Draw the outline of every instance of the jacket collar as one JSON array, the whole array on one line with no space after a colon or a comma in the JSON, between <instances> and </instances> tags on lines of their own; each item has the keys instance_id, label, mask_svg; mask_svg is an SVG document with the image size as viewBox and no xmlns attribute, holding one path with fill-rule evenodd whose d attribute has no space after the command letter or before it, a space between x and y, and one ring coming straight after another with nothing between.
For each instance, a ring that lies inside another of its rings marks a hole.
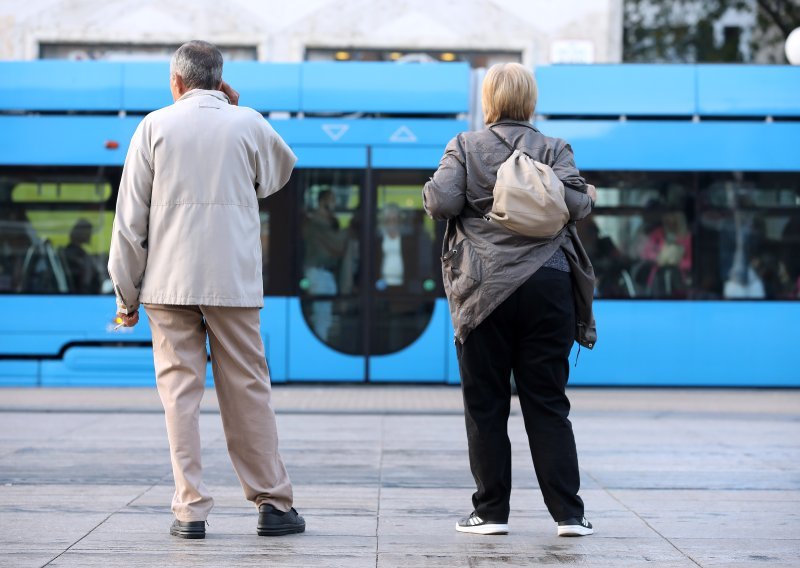
<instances>
[{"instance_id":1,"label":"jacket collar","mask_svg":"<svg viewBox=\"0 0 800 568\"><path fill-rule=\"evenodd\" d=\"M192 89L183 94L176 102L199 96L211 96L216 98L227 103L231 102L229 99L223 92L216 90Z\"/></svg>"},{"instance_id":2,"label":"jacket collar","mask_svg":"<svg viewBox=\"0 0 800 568\"><path fill-rule=\"evenodd\" d=\"M519 121L507 119L502 119L498 121L485 126L488 128L501 125L523 126L531 129L537 132L540 132L533 125L530 121Z\"/></svg>"}]
</instances>

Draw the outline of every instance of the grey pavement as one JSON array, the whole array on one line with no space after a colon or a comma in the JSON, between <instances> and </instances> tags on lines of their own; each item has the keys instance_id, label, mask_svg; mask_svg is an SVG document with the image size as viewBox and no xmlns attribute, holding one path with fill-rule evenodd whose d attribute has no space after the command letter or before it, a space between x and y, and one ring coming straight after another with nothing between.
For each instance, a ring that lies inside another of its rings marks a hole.
<instances>
[{"instance_id":1,"label":"grey pavement","mask_svg":"<svg viewBox=\"0 0 800 568\"><path fill-rule=\"evenodd\" d=\"M697 567L800 566L800 390L570 389L587 514L597 530L591 537L558 538L537 487L517 402L513 404L509 432L515 456L510 535L480 536L454 532L455 520L471 511L472 478L469 473L460 394L458 387L332 386L275 385L274 392L283 456L295 485L296 506L307 520L306 534L272 538L255 535L256 510L245 500L229 462L213 390L208 390L201 417L206 481L216 500L205 541L186 541L169 536L171 475L163 416L154 389L0 389L0 566L104 566L471 567L548 565Z\"/></svg>"}]
</instances>

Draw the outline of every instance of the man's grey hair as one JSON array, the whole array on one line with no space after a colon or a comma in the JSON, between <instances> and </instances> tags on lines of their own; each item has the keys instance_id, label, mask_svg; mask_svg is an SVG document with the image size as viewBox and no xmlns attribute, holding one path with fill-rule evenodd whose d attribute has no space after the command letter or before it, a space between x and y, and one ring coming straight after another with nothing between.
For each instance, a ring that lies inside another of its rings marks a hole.
<instances>
[{"instance_id":1,"label":"man's grey hair","mask_svg":"<svg viewBox=\"0 0 800 568\"><path fill-rule=\"evenodd\" d=\"M179 75L188 89L197 89L216 90L219 86L222 77L223 59L221 52L215 45L204 41L195 40L186 43L179 47L172 57L170 65L170 73Z\"/></svg>"}]
</instances>

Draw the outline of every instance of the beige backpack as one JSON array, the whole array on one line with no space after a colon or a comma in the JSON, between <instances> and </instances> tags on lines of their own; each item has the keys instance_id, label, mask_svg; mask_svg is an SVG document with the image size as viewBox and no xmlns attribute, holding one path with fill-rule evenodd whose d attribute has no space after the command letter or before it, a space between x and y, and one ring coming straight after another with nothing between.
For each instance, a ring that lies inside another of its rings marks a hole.
<instances>
[{"instance_id":1,"label":"beige backpack","mask_svg":"<svg viewBox=\"0 0 800 568\"><path fill-rule=\"evenodd\" d=\"M491 212L486 217L499 223L512 232L529 237L554 237L569 221L569 214L564 198L565 187L550 166L532 159L529 155L515 148L496 132L490 128L491 132L512 151L508 159L500 166L493 192L494 199Z\"/></svg>"}]
</instances>

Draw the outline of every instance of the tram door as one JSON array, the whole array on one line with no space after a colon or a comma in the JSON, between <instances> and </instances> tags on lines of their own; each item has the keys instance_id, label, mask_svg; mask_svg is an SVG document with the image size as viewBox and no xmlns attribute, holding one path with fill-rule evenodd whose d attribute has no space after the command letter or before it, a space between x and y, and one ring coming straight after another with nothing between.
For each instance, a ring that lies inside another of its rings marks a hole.
<instances>
[{"instance_id":1,"label":"tram door","mask_svg":"<svg viewBox=\"0 0 800 568\"><path fill-rule=\"evenodd\" d=\"M291 317L289 380L315 380L445 382L446 310L437 309L436 297L441 294L439 255L441 236L436 234L436 225L422 210L421 188L430 173L411 171L376 171L308 170L303 173L298 193L300 203L297 227L299 294L297 310L303 321Z\"/></svg>"}]
</instances>

